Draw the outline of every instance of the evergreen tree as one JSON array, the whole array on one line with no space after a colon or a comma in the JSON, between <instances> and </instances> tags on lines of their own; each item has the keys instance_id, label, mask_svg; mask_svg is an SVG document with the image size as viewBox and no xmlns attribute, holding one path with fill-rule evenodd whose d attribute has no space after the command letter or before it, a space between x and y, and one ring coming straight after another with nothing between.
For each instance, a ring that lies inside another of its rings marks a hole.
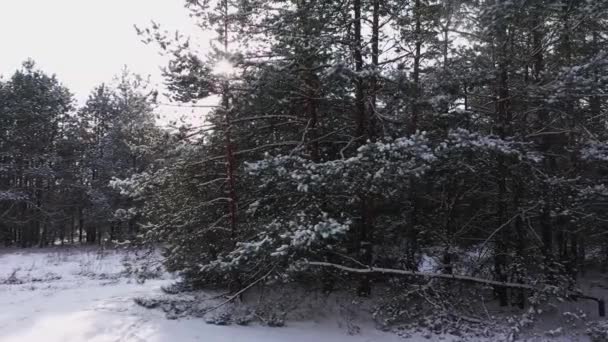
<instances>
[{"instance_id":1,"label":"evergreen tree","mask_svg":"<svg viewBox=\"0 0 608 342\"><path fill-rule=\"evenodd\" d=\"M370 277L374 266L392 270L392 274L412 274L434 260L433 278L470 276L477 284L492 284L500 305L524 305L528 284L535 284L532 295L564 293L575 296L575 284L589 248L605 249L605 239L591 241L604 232L603 213L605 151L606 25L607 6L602 2L568 1L377 1L373 0L325 1L258 1L187 1L187 6L201 26L218 32L218 42L207 55L197 54L182 36L173 41L156 26L142 33L175 56L165 73L174 98L194 102L212 94L221 96L221 104L209 113L203 130L195 132L185 129L166 138L176 142L153 170L115 183L122 191L142 201L148 222L142 236L146 242L166 242L167 264L197 286L215 285L244 286L262 276L308 284L320 280L329 291L337 274L326 267L354 273L342 279L353 280L357 273L365 273L349 284L361 295L368 295L381 277ZM212 73L218 63L228 61L236 67L229 77ZM439 283L438 291L451 292ZM394 287L417 285L415 281Z\"/></svg>"},{"instance_id":2,"label":"evergreen tree","mask_svg":"<svg viewBox=\"0 0 608 342\"><path fill-rule=\"evenodd\" d=\"M50 231L55 224L63 218L54 209L53 194L57 187L57 147L61 129L61 123L72 109L72 97L68 90L53 76L49 76L36 68L33 61L26 61L20 70L16 71L11 78L0 85L0 101L2 168L0 168L2 183L2 226L3 240L8 244L18 244L24 247L37 245L45 246L51 238Z\"/></svg>"}]
</instances>

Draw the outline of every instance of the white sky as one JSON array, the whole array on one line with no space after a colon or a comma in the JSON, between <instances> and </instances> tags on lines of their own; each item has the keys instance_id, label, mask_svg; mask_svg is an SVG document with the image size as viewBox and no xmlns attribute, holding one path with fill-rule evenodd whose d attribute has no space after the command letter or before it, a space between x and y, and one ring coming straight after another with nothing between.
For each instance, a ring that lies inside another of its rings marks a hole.
<instances>
[{"instance_id":1,"label":"white sky","mask_svg":"<svg viewBox=\"0 0 608 342\"><path fill-rule=\"evenodd\" d=\"M148 27L151 20L161 24L163 28L172 31L179 30L188 35L198 35L197 40L203 42L208 41L208 37L200 37L203 33L194 26L187 10L183 6L185 0L0 0L0 75L9 76L28 58L34 59L39 67L48 73L53 74L73 92L77 100L82 104L93 87L103 82L109 82L126 65L134 72L145 76L150 75L153 84L162 84L159 67L165 64L166 59L158 54L158 46L142 44L133 26Z\"/></svg>"}]
</instances>

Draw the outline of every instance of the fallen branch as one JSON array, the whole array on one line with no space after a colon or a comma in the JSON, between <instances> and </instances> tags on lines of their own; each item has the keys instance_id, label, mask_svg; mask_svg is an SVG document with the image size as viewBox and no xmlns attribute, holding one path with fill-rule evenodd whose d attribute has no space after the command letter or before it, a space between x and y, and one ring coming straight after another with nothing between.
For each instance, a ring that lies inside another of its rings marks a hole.
<instances>
[{"instance_id":1,"label":"fallen branch","mask_svg":"<svg viewBox=\"0 0 608 342\"><path fill-rule=\"evenodd\" d=\"M464 281L487 285L527 290L535 292L540 292L544 290L542 288L526 284L503 282L487 279L463 275L437 273L421 272L376 267L362 268L355 268L327 262L316 262L308 262L308 265L334 268L352 273L365 274L375 273L384 274L390 274L426 278L436 278L440 279ZM593 300L598 302L598 310L600 317L605 317L605 303L604 299L586 295L576 294L572 294L572 297Z\"/></svg>"},{"instance_id":2,"label":"fallen branch","mask_svg":"<svg viewBox=\"0 0 608 342\"><path fill-rule=\"evenodd\" d=\"M371 273L392 274L426 278L437 278L472 282L489 285L496 286L514 288L525 289L535 291L540 291L541 289L531 285L516 283L502 282L493 280L462 275L437 273L419 272L403 270L374 267L364 268L353 268L341 265L325 262L308 262L308 264L314 266L331 267L352 273L367 274Z\"/></svg>"}]
</instances>

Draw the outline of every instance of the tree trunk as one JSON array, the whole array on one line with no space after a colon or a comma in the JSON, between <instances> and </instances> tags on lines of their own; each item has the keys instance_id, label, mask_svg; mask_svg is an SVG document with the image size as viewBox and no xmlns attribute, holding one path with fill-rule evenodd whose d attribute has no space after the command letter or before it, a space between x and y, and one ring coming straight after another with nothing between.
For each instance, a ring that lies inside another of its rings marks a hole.
<instances>
[{"instance_id":1,"label":"tree trunk","mask_svg":"<svg viewBox=\"0 0 608 342\"><path fill-rule=\"evenodd\" d=\"M81 206L79 209L78 218L78 222L79 240L79 244L82 244L83 242L84 221L83 213L83 209Z\"/></svg>"},{"instance_id":2,"label":"tree trunk","mask_svg":"<svg viewBox=\"0 0 608 342\"><path fill-rule=\"evenodd\" d=\"M421 49L422 48L421 9L420 0L416 0L414 9L415 25L415 47L413 65L412 84L411 107L411 116L409 132L413 134L418 130L419 112L420 80Z\"/></svg>"},{"instance_id":3,"label":"tree trunk","mask_svg":"<svg viewBox=\"0 0 608 342\"><path fill-rule=\"evenodd\" d=\"M355 102L356 128L355 138L359 140L362 144L365 140L366 124L365 101L365 96L364 83L361 74L363 70L362 41L362 36L361 0L354 0L353 3L354 25L354 43L353 52L355 63L355 70L357 74L355 78Z\"/></svg>"},{"instance_id":4,"label":"tree trunk","mask_svg":"<svg viewBox=\"0 0 608 342\"><path fill-rule=\"evenodd\" d=\"M372 49L372 61L373 73L370 80L370 97L369 104L370 102L369 117L369 125L367 135L369 140L375 141L377 133L377 102L378 84L379 62L380 53L379 49L380 35L380 25L379 21L380 15L380 0L373 0L372 27L372 39L371 43Z\"/></svg>"},{"instance_id":5,"label":"tree trunk","mask_svg":"<svg viewBox=\"0 0 608 342\"><path fill-rule=\"evenodd\" d=\"M499 136L504 139L510 134L511 115L509 107L508 60L508 39L506 29L506 24L503 22L497 22L496 42L497 54L496 101L495 105L496 117L496 130ZM497 160L498 191L497 200L497 226L503 225L507 220L507 188L508 168L507 161L504 155L499 154ZM495 273L496 279L500 282L504 282L508 279L506 271L508 250L507 241L509 240L508 227L504 227L496 237L494 261ZM496 287L495 289L501 306L508 306L508 295L505 287ZM499 18L499 20L504 20L504 18Z\"/></svg>"}]
</instances>

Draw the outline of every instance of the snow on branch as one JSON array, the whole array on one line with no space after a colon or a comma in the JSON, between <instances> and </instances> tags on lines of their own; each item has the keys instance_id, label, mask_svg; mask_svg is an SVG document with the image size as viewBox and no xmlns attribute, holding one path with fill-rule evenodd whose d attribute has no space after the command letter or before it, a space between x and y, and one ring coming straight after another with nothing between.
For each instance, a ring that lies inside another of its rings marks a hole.
<instances>
[{"instance_id":1,"label":"snow on branch","mask_svg":"<svg viewBox=\"0 0 608 342\"><path fill-rule=\"evenodd\" d=\"M19 192L9 190L7 191L0 191L0 201L21 201L26 200L29 198L26 194Z\"/></svg>"},{"instance_id":2,"label":"snow on branch","mask_svg":"<svg viewBox=\"0 0 608 342\"><path fill-rule=\"evenodd\" d=\"M592 161L608 161L608 144L601 142L592 142L587 144L584 148L581 149L581 156L583 160Z\"/></svg>"},{"instance_id":3,"label":"snow on branch","mask_svg":"<svg viewBox=\"0 0 608 342\"><path fill-rule=\"evenodd\" d=\"M419 272L395 269L374 267L364 268L354 268L333 263L312 261L306 263L311 266L330 267L352 273L367 274L371 273L390 274L426 278L436 278L472 282L487 285L523 289L535 291L541 291L544 289L526 284L503 282L493 280L462 275L448 274L439 273Z\"/></svg>"},{"instance_id":4,"label":"snow on branch","mask_svg":"<svg viewBox=\"0 0 608 342\"><path fill-rule=\"evenodd\" d=\"M507 282L503 282L487 279L469 276L461 275L437 273L423 272L417 272L404 270L384 268L375 267L363 268L355 268L327 262L322 262L312 261L307 263L307 265L333 268L352 273L365 274L375 273L384 274L390 274L417 277L426 278L432 278L470 282L485 285L512 288L525 290L529 290L535 292L541 292L547 289L542 287L526 284ZM598 301L599 316L605 317L605 303L604 299L579 293L570 293L571 297Z\"/></svg>"}]
</instances>

